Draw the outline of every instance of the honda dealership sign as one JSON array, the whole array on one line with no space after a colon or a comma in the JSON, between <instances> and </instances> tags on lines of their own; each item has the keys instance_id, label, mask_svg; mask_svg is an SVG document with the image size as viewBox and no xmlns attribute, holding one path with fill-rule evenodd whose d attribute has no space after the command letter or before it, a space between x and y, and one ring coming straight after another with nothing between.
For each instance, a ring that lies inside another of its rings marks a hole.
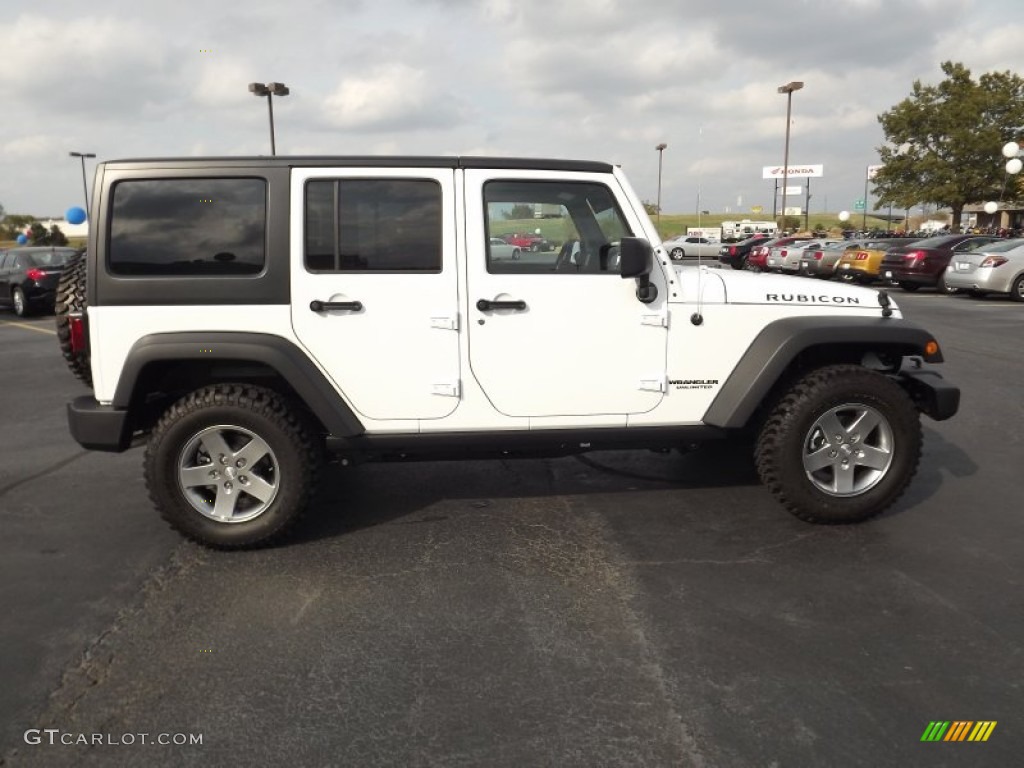
<instances>
[{"instance_id":1,"label":"honda dealership sign","mask_svg":"<svg viewBox=\"0 0 1024 768\"><path fill-rule=\"evenodd\" d=\"M784 166L767 166L763 167L763 179L781 179L787 176L790 178L817 178L823 176L823 165L790 165L788 169L788 174L784 173Z\"/></svg>"}]
</instances>

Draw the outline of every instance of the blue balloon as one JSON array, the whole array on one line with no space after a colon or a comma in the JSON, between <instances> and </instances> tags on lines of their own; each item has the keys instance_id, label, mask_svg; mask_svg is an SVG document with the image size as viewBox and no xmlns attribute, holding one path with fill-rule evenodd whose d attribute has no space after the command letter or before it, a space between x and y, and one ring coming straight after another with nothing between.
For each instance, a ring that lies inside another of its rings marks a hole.
<instances>
[{"instance_id":1,"label":"blue balloon","mask_svg":"<svg viewBox=\"0 0 1024 768\"><path fill-rule=\"evenodd\" d=\"M25 234L19 234L16 239L17 244L22 245L26 244L29 240Z\"/></svg>"},{"instance_id":2,"label":"blue balloon","mask_svg":"<svg viewBox=\"0 0 1024 768\"><path fill-rule=\"evenodd\" d=\"M70 208L66 211L65 218L68 223L75 225L83 223L86 219L87 215L84 209L77 206L75 206Z\"/></svg>"}]
</instances>

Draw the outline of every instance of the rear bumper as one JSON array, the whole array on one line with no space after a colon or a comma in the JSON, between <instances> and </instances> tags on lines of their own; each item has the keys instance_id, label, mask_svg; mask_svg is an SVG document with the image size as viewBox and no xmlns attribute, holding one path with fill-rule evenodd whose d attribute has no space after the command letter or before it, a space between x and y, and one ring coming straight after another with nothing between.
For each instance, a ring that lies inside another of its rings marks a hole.
<instances>
[{"instance_id":1,"label":"rear bumper","mask_svg":"<svg viewBox=\"0 0 1024 768\"><path fill-rule=\"evenodd\" d=\"M1012 281L1003 276L995 274L995 270L988 268L979 268L971 272L947 271L945 278L946 284L952 287L1006 293L1010 292L1010 285Z\"/></svg>"},{"instance_id":2,"label":"rear bumper","mask_svg":"<svg viewBox=\"0 0 1024 768\"><path fill-rule=\"evenodd\" d=\"M896 376L897 380L910 395L918 409L937 421L949 419L957 413L960 400L960 389L946 381L938 372L929 369L913 368L900 370Z\"/></svg>"},{"instance_id":3,"label":"rear bumper","mask_svg":"<svg viewBox=\"0 0 1024 768\"><path fill-rule=\"evenodd\" d=\"M906 271L882 265L879 276L883 279L899 283L910 283L923 286L936 286L938 282L939 273L930 273L911 271ZM893 273L891 277L886 277L889 272Z\"/></svg>"},{"instance_id":4,"label":"rear bumper","mask_svg":"<svg viewBox=\"0 0 1024 768\"><path fill-rule=\"evenodd\" d=\"M85 448L92 450L115 452L123 452L130 447L132 434L126 410L100 404L92 396L82 396L67 404L67 412L69 428L73 438Z\"/></svg>"}]
</instances>

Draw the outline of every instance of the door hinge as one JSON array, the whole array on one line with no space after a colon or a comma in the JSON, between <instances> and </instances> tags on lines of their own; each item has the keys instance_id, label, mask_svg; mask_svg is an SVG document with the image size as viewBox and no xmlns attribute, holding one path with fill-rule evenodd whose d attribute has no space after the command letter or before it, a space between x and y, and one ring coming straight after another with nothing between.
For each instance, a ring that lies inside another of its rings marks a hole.
<instances>
[{"instance_id":1,"label":"door hinge","mask_svg":"<svg viewBox=\"0 0 1024 768\"><path fill-rule=\"evenodd\" d=\"M453 383L436 383L432 385L431 390L432 394L440 396L460 398L460 382L457 381Z\"/></svg>"},{"instance_id":2,"label":"door hinge","mask_svg":"<svg viewBox=\"0 0 1024 768\"><path fill-rule=\"evenodd\" d=\"M655 313L643 314L641 317L641 324L643 325L661 327L668 327L668 317L667 312L663 312L659 313Z\"/></svg>"},{"instance_id":3,"label":"door hinge","mask_svg":"<svg viewBox=\"0 0 1024 768\"><path fill-rule=\"evenodd\" d=\"M665 392L667 388L667 381L666 376L662 375L658 377L641 378L640 382L639 389L646 391L652 391Z\"/></svg>"},{"instance_id":4,"label":"door hinge","mask_svg":"<svg viewBox=\"0 0 1024 768\"><path fill-rule=\"evenodd\" d=\"M459 317L456 313L455 315L445 315L431 316L430 321L430 328L459 331Z\"/></svg>"}]
</instances>

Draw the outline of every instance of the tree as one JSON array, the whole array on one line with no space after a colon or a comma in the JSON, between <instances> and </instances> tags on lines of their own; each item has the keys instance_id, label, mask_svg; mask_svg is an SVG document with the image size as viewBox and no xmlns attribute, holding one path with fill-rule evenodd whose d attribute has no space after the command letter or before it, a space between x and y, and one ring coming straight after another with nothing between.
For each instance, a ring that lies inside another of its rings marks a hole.
<instances>
[{"instance_id":1,"label":"tree","mask_svg":"<svg viewBox=\"0 0 1024 768\"><path fill-rule=\"evenodd\" d=\"M10 214L5 217L2 226L0 226L0 239L14 240L20 234L24 232L26 227L35 221L36 217L31 215Z\"/></svg>"},{"instance_id":2,"label":"tree","mask_svg":"<svg viewBox=\"0 0 1024 768\"><path fill-rule=\"evenodd\" d=\"M660 214L660 209L658 205L649 201L645 200L641 201L646 213L649 215L656 215Z\"/></svg>"},{"instance_id":3,"label":"tree","mask_svg":"<svg viewBox=\"0 0 1024 768\"><path fill-rule=\"evenodd\" d=\"M50 234L42 224L36 222L31 224L28 236L31 245L38 246L49 245Z\"/></svg>"},{"instance_id":4,"label":"tree","mask_svg":"<svg viewBox=\"0 0 1024 768\"><path fill-rule=\"evenodd\" d=\"M532 206L525 204L515 204L509 211L504 214L505 219L511 220L534 219L534 209Z\"/></svg>"},{"instance_id":5,"label":"tree","mask_svg":"<svg viewBox=\"0 0 1024 768\"><path fill-rule=\"evenodd\" d=\"M999 197L1004 183L1004 163L1000 150L1005 143L1024 135L1024 79L1008 71L983 74L975 81L966 67L959 63L945 62L940 65L946 79L936 86L927 86L915 80L910 96L878 117L888 144L877 148L882 165L872 181L878 208L891 204L906 209L923 203L952 208L954 231L958 231L963 208L966 204Z\"/></svg>"},{"instance_id":6,"label":"tree","mask_svg":"<svg viewBox=\"0 0 1024 768\"><path fill-rule=\"evenodd\" d=\"M65 246L69 243L67 238L58 225L55 224L51 226L49 233L49 245L58 246Z\"/></svg>"}]
</instances>

